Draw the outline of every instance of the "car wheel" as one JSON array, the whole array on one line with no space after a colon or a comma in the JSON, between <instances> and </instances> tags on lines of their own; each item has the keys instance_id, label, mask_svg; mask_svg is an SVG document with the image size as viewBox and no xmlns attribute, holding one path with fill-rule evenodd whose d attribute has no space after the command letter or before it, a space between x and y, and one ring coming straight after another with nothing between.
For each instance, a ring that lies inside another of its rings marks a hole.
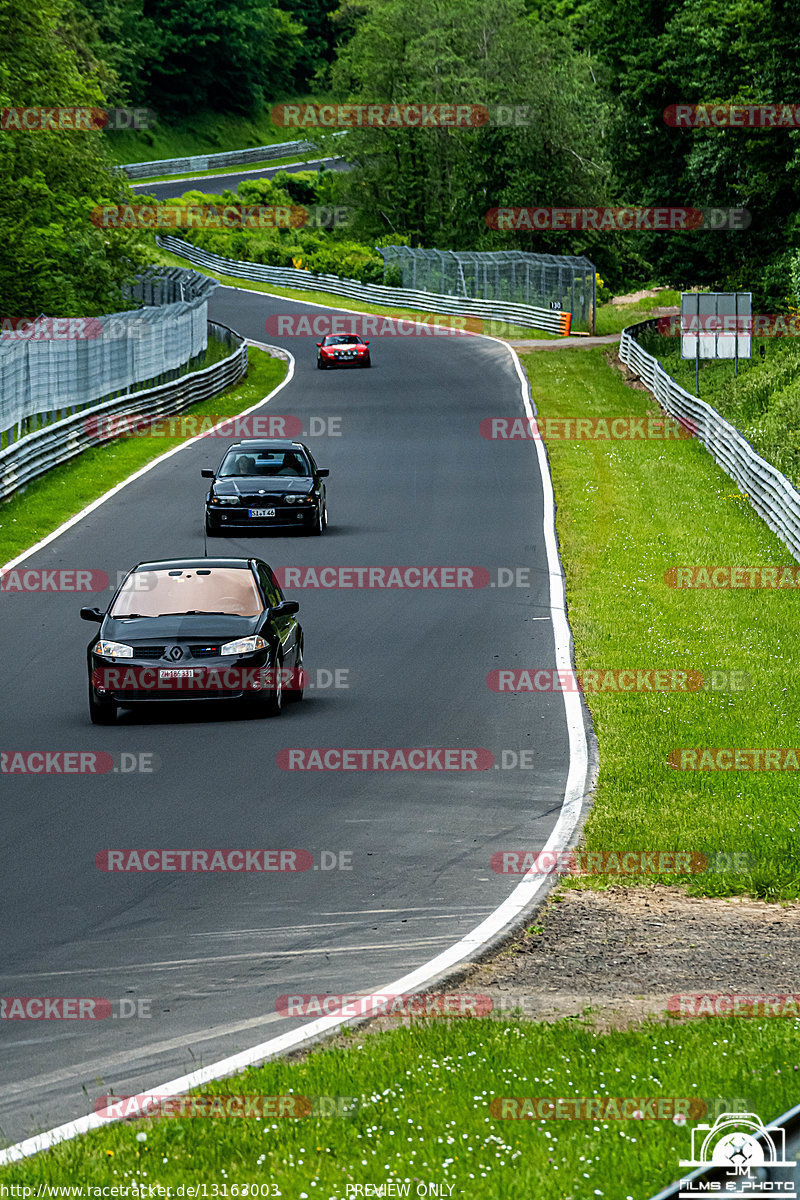
<instances>
[{"instance_id":1,"label":"car wheel","mask_svg":"<svg viewBox=\"0 0 800 1200\"><path fill-rule=\"evenodd\" d=\"M317 369L321 370L325 369L325 364L323 364L322 360L318 358L317 361Z\"/></svg>"},{"instance_id":2,"label":"car wheel","mask_svg":"<svg viewBox=\"0 0 800 1200\"><path fill-rule=\"evenodd\" d=\"M275 664L275 682L274 687L265 699L262 701L263 715L269 717L276 717L280 715L283 705L283 665L281 660L276 657Z\"/></svg>"},{"instance_id":3,"label":"car wheel","mask_svg":"<svg viewBox=\"0 0 800 1200\"><path fill-rule=\"evenodd\" d=\"M109 697L102 699L97 697L94 689L90 684L89 689L89 712L92 723L96 725L115 725L117 705L113 698Z\"/></svg>"},{"instance_id":4,"label":"car wheel","mask_svg":"<svg viewBox=\"0 0 800 1200\"><path fill-rule=\"evenodd\" d=\"M365 368L370 368L371 366L371 358L367 356L367 359L363 362L362 366Z\"/></svg>"},{"instance_id":5,"label":"car wheel","mask_svg":"<svg viewBox=\"0 0 800 1200\"><path fill-rule=\"evenodd\" d=\"M293 674L295 680L299 686L292 688L286 688L283 694L283 698L286 703L298 702L302 701L304 693L304 680L302 672L303 668L303 652L301 646L297 654L295 666Z\"/></svg>"},{"instance_id":6,"label":"car wheel","mask_svg":"<svg viewBox=\"0 0 800 1200\"><path fill-rule=\"evenodd\" d=\"M218 537L224 536L222 531L211 526L206 519L205 526L205 533L207 538Z\"/></svg>"},{"instance_id":7,"label":"car wheel","mask_svg":"<svg viewBox=\"0 0 800 1200\"><path fill-rule=\"evenodd\" d=\"M247 710L254 715L260 717L274 717L279 716L282 710L284 696L283 691L282 664L280 659L276 658L274 666L275 683L273 688L266 694L262 693L245 697L243 702Z\"/></svg>"},{"instance_id":8,"label":"car wheel","mask_svg":"<svg viewBox=\"0 0 800 1200\"><path fill-rule=\"evenodd\" d=\"M327 526L327 508L324 502L322 508L318 508L316 514L314 523L310 531L312 535L321 536Z\"/></svg>"}]
</instances>

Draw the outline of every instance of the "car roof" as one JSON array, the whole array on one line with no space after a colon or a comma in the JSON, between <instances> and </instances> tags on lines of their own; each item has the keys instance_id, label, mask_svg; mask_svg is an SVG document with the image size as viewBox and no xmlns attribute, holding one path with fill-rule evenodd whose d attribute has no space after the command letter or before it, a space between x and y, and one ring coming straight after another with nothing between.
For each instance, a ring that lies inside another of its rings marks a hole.
<instances>
[{"instance_id":1,"label":"car roof","mask_svg":"<svg viewBox=\"0 0 800 1200\"><path fill-rule=\"evenodd\" d=\"M252 565L261 560L246 558L220 557L197 557L199 558L144 561L131 568L135 571L142 570L179 569L205 568L209 567L251 569Z\"/></svg>"},{"instance_id":2,"label":"car roof","mask_svg":"<svg viewBox=\"0 0 800 1200\"><path fill-rule=\"evenodd\" d=\"M266 438L262 439L246 439L232 444L228 450L239 450L246 449L254 450L263 449L298 449L307 450L307 447L301 442L286 438Z\"/></svg>"}]
</instances>

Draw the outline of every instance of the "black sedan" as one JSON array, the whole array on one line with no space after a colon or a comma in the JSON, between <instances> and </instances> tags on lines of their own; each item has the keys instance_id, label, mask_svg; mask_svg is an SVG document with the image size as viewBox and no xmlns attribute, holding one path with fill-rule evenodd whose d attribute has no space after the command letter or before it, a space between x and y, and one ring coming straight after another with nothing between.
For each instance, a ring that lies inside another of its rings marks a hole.
<instances>
[{"instance_id":1,"label":"black sedan","mask_svg":"<svg viewBox=\"0 0 800 1200\"><path fill-rule=\"evenodd\" d=\"M327 526L327 498L324 480L329 474L328 469L319 469L305 444L289 439L247 439L231 445L217 471L209 468L202 469L201 476L214 480L206 497L205 528L208 538L246 531L263 532L275 529L322 534Z\"/></svg>"},{"instance_id":2,"label":"black sedan","mask_svg":"<svg viewBox=\"0 0 800 1200\"><path fill-rule=\"evenodd\" d=\"M363 341L359 336L351 335L326 335L322 342L318 342L317 367L323 369L340 366L355 366L367 368L371 366L371 360L369 348L369 341Z\"/></svg>"},{"instance_id":3,"label":"black sedan","mask_svg":"<svg viewBox=\"0 0 800 1200\"><path fill-rule=\"evenodd\" d=\"M89 710L93 724L114 723L118 707L144 702L186 700L237 700L256 715L279 716L284 701L303 699L303 631L296 617L300 604L285 599L271 568L258 558L198 558L140 563L127 574L105 613L96 608L81 608L81 618L101 624L88 646Z\"/></svg>"}]
</instances>

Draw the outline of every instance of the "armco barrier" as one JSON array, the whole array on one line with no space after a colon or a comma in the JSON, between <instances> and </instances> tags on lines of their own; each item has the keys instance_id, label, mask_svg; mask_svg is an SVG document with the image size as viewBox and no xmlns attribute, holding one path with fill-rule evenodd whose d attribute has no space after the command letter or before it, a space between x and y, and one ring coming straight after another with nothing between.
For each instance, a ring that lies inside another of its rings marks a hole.
<instances>
[{"instance_id":1,"label":"armco barrier","mask_svg":"<svg viewBox=\"0 0 800 1200\"><path fill-rule=\"evenodd\" d=\"M247 344L241 336L224 326L209 322L209 331L235 348L229 356L209 367L148 390L131 393L85 409L28 435L0 452L0 500L4 500L31 481L54 467L71 459L86 449L104 440L101 432L103 415L132 415L156 418L182 411L197 402L211 398L237 383L247 371Z\"/></svg>"},{"instance_id":2,"label":"armco barrier","mask_svg":"<svg viewBox=\"0 0 800 1200\"><path fill-rule=\"evenodd\" d=\"M469 316L505 322L524 328L535 328L566 336L570 332L571 314L567 312L554 312L532 306L451 296L364 283L332 275L318 274L292 268L277 267L231 259L203 250L177 237L166 235L156 239L159 246L199 266L221 273L250 280L310 291L322 291L371 303L420 311Z\"/></svg>"},{"instance_id":3,"label":"armco barrier","mask_svg":"<svg viewBox=\"0 0 800 1200\"><path fill-rule=\"evenodd\" d=\"M303 140L206 155L120 165L120 169L126 173L129 179L140 179L163 175L173 175L260 162L318 150L318 145ZM331 136L341 136L345 131L339 131Z\"/></svg>"},{"instance_id":4,"label":"armco barrier","mask_svg":"<svg viewBox=\"0 0 800 1200\"><path fill-rule=\"evenodd\" d=\"M656 358L639 346L638 339L645 330L655 330L656 322L652 320L625 329L621 336L619 357L644 383L665 410L696 431L696 435L718 464L749 498L753 508L786 545L794 558L800 562L800 494L783 474L757 454L744 437L714 409L702 400L685 391L667 373Z\"/></svg>"}]
</instances>

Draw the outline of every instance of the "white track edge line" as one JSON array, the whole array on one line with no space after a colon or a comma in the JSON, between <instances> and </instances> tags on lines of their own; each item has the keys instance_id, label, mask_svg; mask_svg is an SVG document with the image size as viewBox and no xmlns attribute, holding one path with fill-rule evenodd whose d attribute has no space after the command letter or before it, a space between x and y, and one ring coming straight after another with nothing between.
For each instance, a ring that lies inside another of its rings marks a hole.
<instances>
[{"instance_id":1,"label":"white track edge line","mask_svg":"<svg viewBox=\"0 0 800 1200\"><path fill-rule=\"evenodd\" d=\"M388 995L418 990L441 973L473 956L519 917L549 880L546 874L536 874L532 869L508 896L484 921L453 945L412 972L362 997L365 1004L374 999L375 1006ZM334 1014L314 1021L138 1095L178 1095L295 1049L351 1022L352 1018ZM542 851L557 852L565 849L580 817L588 768L588 748L578 692L563 692L569 742L569 765L561 810L555 826ZM556 542L554 494L543 443L536 439L535 443L543 493L543 531L548 563L556 658L559 669L571 670L571 638L565 606L565 595ZM19 1142L0 1152L0 1166L23 1159L117 1120L95 1112ZM500 339L491 338L511 353L520 383L523 403L528 419L534 419L527 380L516 351ZM102 500L118 491L122 484L108 493ZM176 452L172 450L149 466ZM292 368L282 387L293 374L294 358Z\"/></svg>"}]
</instances>

